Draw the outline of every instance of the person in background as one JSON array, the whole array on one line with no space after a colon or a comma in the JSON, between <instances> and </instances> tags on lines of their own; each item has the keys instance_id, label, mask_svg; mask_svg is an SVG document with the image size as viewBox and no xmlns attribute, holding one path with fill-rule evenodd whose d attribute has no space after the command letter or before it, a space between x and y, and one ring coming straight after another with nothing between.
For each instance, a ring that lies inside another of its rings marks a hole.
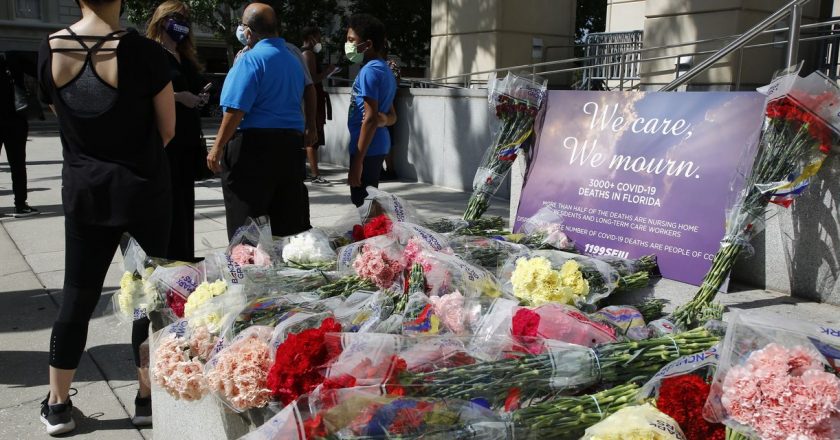
<instances>
[{"instance_id":1,"label":"person in background","mask_svg":"<svg viewBox=\"0 0 840 440\"><path fill-rule=\"evenodd\" d=\"M381 21L368 14L357 14L350 17L345 46L345 54L352 63L365 63L353 83L348 114L348 127L351 139L349 147L350 161L350 169L348 173L348 182L351 192L351 201L357 207L361 206L367 196L367 186L378 187L382 163L390 148L390 138L387 128L381 126L379 112L394 116L385 125L393 125L396 116L393 110L393 103L396 92L396 81L382 55L385 43L385 28Z\"/></svg>"},{"instance_id":2,"label":"person in background","mask_svg":"<svg viewBox=\"0 0 840 440\"><path fill-rule=\"evenodd\" d=\"M40 418L48 434L55 435L71 431L75 428L70 397L70 387L85 347L90 318L100 298L105 276L124 233L130 233L150 257L167 255L172 207L170 173L164 148L175 135L175 102L166 50L153 41L120 28L120 0L78 0L82 17L79 21L53 34L41 44L39 53L38 72L41 95L57 114L63 147L62 200L65 217L65 270L62 303L52 330L49 346L49 394L41 405ZM151 413L149 400L150 391L142 380L135 402L135 423L143 424ZM138 374L142 375L139 346L149 328L135 323L132 333L132 347Z\"/></svg>"},{"instance_id":3,"label":"person in background","mask_svg":"<svg viewBox=\"0 0 840 440\"><path fill-rule=\"evenodd\" d=\"M213 146L207 157L208 167L215 172L221 172L229 239L248 217L270 216L272 235L281 236L293 235L310 229L308 192L304 183L305 171L301 165L304 160L304 129L315 134L314 111L307 111L306 118L301 110L305 84L304 70L297 58L286 46L286 42L278 36L278 18L269 4L253 3L245 8L242 18L243 33L249 49L235 62L224 83L220 104L224 109L223 119ZM315 108L307 103L307 110Z\"/></svg>"},{"instance_id":4,"label":"person in background","mask_svg":"<svg viewBox=\"0 0 840 440\"><path fill-rule=\"evenodd\" d=\"M0 54L0 97L0 150L4 145L6 149L6 154L12 176L12 187L14 195L14 217L27 217L39 214L39 210L29 206L27 202L26 146L29 126L25 111L18 111L15 107L15 85L23 85L23 73L13 67L14 63L6 59L6 54Z\"/></svg>"},{"instance_id":5,"label":"person in background","mask_svg":"<svg viewBox=\"0 0 840 440\"><path fill-rule=\"evenodd\" d=\"M207 102L208 96L202 89L206 83L200 75L201 66L197 59L188 7L179 0L168 0L158 6L148 24L146 32L147 37L160 43L167 52L168 67L171 75L176 105L176 129L175 136L166 149L170 167L172 187L172 223L167 259L189 262L194 262L194 246L195 168L199 154L203 161L206 154L206 149L202 135L199 108Z\"/></svg>"},{"instance_id":6,"label":"person in background","mask_svg":"<svg viewBox=\"0 0 840 440\"><path fill-rule=\"evenodd\" d=\"M324 67L317 58L322 49L321 36L320 30L312 25L302 29L302 55L308 71L312 78L316 93L316 125L318 138L316 143L306 146L306 152L310 168L312 174L310 179L313 184L329 184L329 182L321 176L318 166L318 149L325 144L324 126L328 117L328 111L329 99L323 87L323 80L334 70L335 66L331 65Z\"/></svg>"}]
</instances>

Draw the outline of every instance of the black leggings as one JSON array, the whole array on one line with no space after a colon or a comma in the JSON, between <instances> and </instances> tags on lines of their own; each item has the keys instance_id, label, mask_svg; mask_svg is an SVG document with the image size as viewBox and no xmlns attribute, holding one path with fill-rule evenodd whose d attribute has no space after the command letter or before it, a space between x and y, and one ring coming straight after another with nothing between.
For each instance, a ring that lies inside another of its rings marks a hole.
<instances>
[{"instance_id":1,"label":"black leggings","mask_svg":"<svg viewBox=\"0 0 840 440\"><path fill-rule=\"evenodd\" d=\"M61 369L77 369L86 343L89 321L100 298L106 273L124 232L130 233L149 256L165 256L169 239L170 217L167 216L153 221L147 221L122 227L89 225L65 217L65 274L62 303L53 327L50 345L50 366ZM132 332L132 347L136 366L140 366L139 345L148 338L149 319L142 319L134 322Z\"/></svg>"}]
</instances>

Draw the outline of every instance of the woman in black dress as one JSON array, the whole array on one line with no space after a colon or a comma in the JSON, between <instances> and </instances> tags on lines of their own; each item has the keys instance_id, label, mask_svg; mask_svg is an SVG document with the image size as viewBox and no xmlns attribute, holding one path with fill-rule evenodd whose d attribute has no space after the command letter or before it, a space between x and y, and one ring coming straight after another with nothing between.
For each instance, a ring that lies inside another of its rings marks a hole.
<instances>
[{"instance_id":1,"label":"woman in black dress","mask_svg":"<svg viewBox=\"0 0 840 440\"><path fill-rule=\"evenodd\" d=\"M65 274L62 301L50 340L50 393L41 406L41 420L51 436L75 429L69 393L71 383L85 347L89 321L100 298L105 275L124 233L130 233L150 256L166 255L171 217L171 193L168 163L164 147L175 134L175 107L166 53L158 44L137 34L121 29L119 19L121 2L117 0L78 0L82 13L81 20L50 36L40 47L38 73L42 95L58 116L63 153L62 200L65 217ZM139 367L139 348L134 335L143 329L135 325L132 336L135 364Z\"/></svg>"},{"instance_id":2,"label":"woman in black dress","mask_svg":"<svg viewBox=\"0 0 840 440\"><path fill-rule=\"evenodd\" d=\"M176 135L166 149L170 165L173 198L172 213L172 224L167 258L175 260L190 262L194 261L194 214L195 196L194 187L196 164L203 164L207 153L201 133L201 122L198 108L207 102L207 95L201 90L205 84L199 73L201 66L197 60L188 9L185 4L177 0L168 0L158 6L148 24L146 33L147 37L161 44L168 54L168 68L170 69L176 105Z\"/></svg>"}]
</instances>

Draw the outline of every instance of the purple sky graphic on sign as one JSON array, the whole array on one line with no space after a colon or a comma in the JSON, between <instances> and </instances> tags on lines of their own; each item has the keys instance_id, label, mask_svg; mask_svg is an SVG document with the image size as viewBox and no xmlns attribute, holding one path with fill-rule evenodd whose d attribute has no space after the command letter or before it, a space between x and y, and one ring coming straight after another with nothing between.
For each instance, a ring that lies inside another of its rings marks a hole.
<instances>
[{"instance_id":1,"label":"purple sky graphic on sign","mask_svg":"<svg viewBox=\"0 0 840 440\"><path fill-rule=\"evenodd\" d=\"M657 254L664 277L698 285L708 269L725 231L725 214L743 185L743 174L751 163L760 133L764 101L763 95L751 92L600 92L550 91L545 118L522 192L516 226L546 205L563 215L566 232L584 253L636 258L648 254Z\"/></svg>"}]
</instances>

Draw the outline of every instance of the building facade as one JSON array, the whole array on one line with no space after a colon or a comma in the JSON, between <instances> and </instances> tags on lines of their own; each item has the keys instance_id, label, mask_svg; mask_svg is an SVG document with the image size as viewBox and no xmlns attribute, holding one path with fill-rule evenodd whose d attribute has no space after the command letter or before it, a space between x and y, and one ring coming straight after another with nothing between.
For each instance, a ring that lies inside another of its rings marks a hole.
<instances>
[{"instance_id":1,"label":"building facade","mask_svg":"<svg viewBox=\"0 0 840 440\"><path fill-rule=\"evenodd\" d=\"M77 21L80 17L80 9L74 0L0 0L0 52L15 52L24 57L37 57L37 50L42 40L48 35ZM200 58L205 62L208 72L226 72L228 67L225 44L208 33L200 31L196 33L196 43ZM126 22L125 27L131 27L136 25Z\"/></svg>"}]
</instances>

